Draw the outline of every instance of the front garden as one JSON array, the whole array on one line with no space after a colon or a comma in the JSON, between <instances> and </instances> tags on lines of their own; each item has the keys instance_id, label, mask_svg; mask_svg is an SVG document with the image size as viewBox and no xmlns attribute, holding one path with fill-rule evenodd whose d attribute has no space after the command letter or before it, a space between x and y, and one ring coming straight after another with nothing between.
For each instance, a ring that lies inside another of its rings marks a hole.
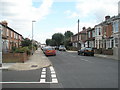
<instances>
[{"instance_id":1,"label":"front garden","mask_svg":"<svg viewBox=\"0 0 120 90\"><path fill-rule=\"evenodd\" d=\"M31 54L32 56L32 41L28 39L24 39L24 41L22 41L21 46L18 48L17 48L13 46L11 50L9 51L11 52L6 53L2 53L2 60L3 58L2 62L5 63L22 63L26 61L27 59L28 61ZM33 51L37 50L37 45L35 44L33 44Z\"/></svg>"}]
</instances>

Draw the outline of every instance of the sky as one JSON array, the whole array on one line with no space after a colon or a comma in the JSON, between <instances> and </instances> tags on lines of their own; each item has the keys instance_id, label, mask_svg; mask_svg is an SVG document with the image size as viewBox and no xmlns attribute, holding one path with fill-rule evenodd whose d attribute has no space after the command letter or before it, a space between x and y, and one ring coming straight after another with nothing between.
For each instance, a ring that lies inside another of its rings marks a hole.
<instances>
[{"instance_id":1,"label":"sky","mask_svg":"<svg viewBox=\"0 0 120 90\"><path fill-rule=\"evenodd\" d=\"M100 23L105 20L104 16L110 15L111 17L114 16L118 15L118 3L120 0L0 0L0 21L4 21L4 20L8 22L8 26L10 27L22 35L23 35L24 38L32 38L32 23L33 25L33 39L43 44L43 42L44 44L46 39L51 39L53 34L56 33L64 33L69 30L75 34L77 33L77 24L78 18L80 21L80 32L84 26L85 28L92 27L92 28L96 25ZM36 21L37 22L32 22L32 21Z\"/></svg>"}]
</instances>

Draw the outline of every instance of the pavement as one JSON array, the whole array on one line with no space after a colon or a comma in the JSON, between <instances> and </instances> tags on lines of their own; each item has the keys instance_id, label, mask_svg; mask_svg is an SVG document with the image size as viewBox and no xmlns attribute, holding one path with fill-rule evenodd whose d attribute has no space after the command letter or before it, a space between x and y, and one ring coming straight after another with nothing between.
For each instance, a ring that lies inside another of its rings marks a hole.
<instances>
[{"instance_id":1,"label":"pavement","mask_svg":"<svg viewBox=\"0 0 120 90\"><path fill-rule=\"evenodd\" d=\"M23 63L2 63L2 67L0 67L0 69L5 70L17 70L15 71L28 70L38 69L41 68L51 66L52 64L49 59L45 56L40 48L34 52L35 53L28 58L30 59Z\"/></svg>"},{"instance_id":2,"label":"pavement","mask_svg":"<svg viewBox=\"0 0 120 90\"><path fill-rule=\"evenodd\" d=\"M108 55L98 54L94 54L95 57L99 57L104 58L117 60L118 59L114 57L116 56L111 55ZM77 51L69 51L69 50L66 52L77 53Z\"/></svg>"}]
</instances>

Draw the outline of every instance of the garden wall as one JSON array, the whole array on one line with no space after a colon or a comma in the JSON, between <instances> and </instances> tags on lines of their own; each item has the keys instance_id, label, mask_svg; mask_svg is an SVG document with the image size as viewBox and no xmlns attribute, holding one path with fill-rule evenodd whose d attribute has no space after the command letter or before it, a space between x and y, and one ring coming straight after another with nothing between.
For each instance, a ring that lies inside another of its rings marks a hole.
<instances>
[{"instance_id":1,"label":"garden wall","mask_svg":"<svg viewBox=\"0 0 120 90\"><path fill-rule=\"evenodd\" d=\"M13 63L20 62L24 62L29 59L28 58L29 56L25 53L5 53L3 54L2 55L3 61L1 62L6 63Z\"/></svg>"}]
</instances>

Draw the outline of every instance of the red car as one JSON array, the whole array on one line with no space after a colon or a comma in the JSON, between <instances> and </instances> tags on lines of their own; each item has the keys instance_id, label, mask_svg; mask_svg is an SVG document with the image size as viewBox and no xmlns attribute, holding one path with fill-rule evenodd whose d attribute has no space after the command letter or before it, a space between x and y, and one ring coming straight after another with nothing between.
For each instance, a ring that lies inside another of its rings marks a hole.
<instances>
[{"instance_id":1,"label":"red car","mask_svg":"<svg viewBox=\"0 0 120 90\"><path fill-rule=\"evenodd\" d=\"M45 50L45 52L44 52L46 56L52 55L56 56L56 52L55 48L51 47L47 47Z\"/></svg>"}]
</instances>

